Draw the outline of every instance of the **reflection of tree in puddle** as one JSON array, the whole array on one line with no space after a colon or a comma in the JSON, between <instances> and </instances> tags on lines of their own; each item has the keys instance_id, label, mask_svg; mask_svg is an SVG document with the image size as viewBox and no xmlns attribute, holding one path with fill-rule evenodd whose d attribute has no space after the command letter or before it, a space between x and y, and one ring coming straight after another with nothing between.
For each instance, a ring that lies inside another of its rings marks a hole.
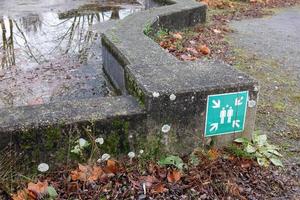
<instances>
[{"instance_id":1,"label":"reflection of tree in puddle","mask_svg":"<svg viewBox=\"0 0 300 200\"><path fill-rule=\"evenodd\" d=\"M24 32L36 32L41 29L42 25L42 20L40 15L36 14L30 14L25 17L21 17L20 22L22 26L22 27L24 30Z\"/></svg>"},{"instance_id":2,"label":"reflection of tree in puddle","mask_svg":"<svg viewBox=\"0 0 300 200\"><path fill-rule=\"evenodd\" d=\"M2 31L1 35L2 37L2 44L0 47L1 55L0 53L1 63L1 67L4 68L8 66L15 65L15 57L14 48L13 29L13 21L10 19L7 20L8 23L4 23L7 21L3 18L5 17L1 17L0 20L0 24Z\"/></svg>"},{"instance_id":3,"label":"reflection of tree in puddle","mask_svg":"<svg viewBox=\"0 0 300 200\"><path fill-rule=\"evenodd\" d=\"M64 99L70 95L70 98L96 95L101 96L107 96L107 89L105 85L105 79L100 69L101 61L101 46L100 35L92 26L97 23L107 21L111 19L121 19L132 13L142 9L142 5L129 5L124 8L123 4L117 5L103 5L88 4L61 13L51 12L32 13L15 17L0 16L0 57L1 61L0 74L0 107L44 103L58 99Z\"/></svg>"},{"instance_id":4,"label":"reflection of tree in puddle","mask_svg":"<svg viewBox=\"0 0 300 200\"><path fill-rule=\"evenodd\" d=\"M78 54L78 58L81 63L86 63L90 52L90 48L92 47L92 43L99 38L99 34L92 31L91 30L92 25L99 22L106 21L110 19L120 19L119 12L122 9L118 6L102 6L91 4L93 5L87 5L83 6L78 9L71 10L67 12L61 13L59 15L59 19L66 21L63 23L71 22L67 31L57 38L57 45L54 51L61 47L61 44L65 43L65 50L64 54L70 53L74 55Z\"/></svg>"},{"instance_id":5,"label":"reflection of tree in puddle","mask_svg":"<svg viewBox=\"0 0 300 200\"><path fill-rule=\"evenodd\" d=\"M91 48L95 48L99 34L91 30L91 26L97 23L113 19L118 19L136 11L137 7L126 9L125 14L119 14L124 10L120 6L110 5L87 4L78 8L57 14L51 12L38 14L30 14L24 17L17 19L13 19L6 17L2 17L0 21L0 25L2 29L1 37L2 35L1 54L1 64L2 68L14 65L20 66L21 65L27 65L32 69L32 65L36 66L44 63L49 62L53 59L59 59L63 56L67 56L69 58L75 58L81 63L86 63L88 59L94 56ZM98 41L98 45L100 45L99 40Z\"/></svg>"}]
</instances>

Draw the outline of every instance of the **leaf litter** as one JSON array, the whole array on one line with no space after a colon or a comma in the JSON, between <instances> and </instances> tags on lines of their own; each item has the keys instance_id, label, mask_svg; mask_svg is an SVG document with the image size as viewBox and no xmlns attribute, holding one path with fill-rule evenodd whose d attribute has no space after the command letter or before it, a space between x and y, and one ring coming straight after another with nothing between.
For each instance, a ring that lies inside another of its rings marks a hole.
<instances>
[{"instance_id":1,"label":"leaf litter","mask_svg":"<svg viewBox=\"0 0 300 200\"><path fill-rule=\"evenodd\" d=\"M181 171L172 165L161 166L154 162L149 161L146 167L142 168L139 164L138 159L134 159L132 163L128 163L128 158L124 158L119 160L109 160L100 164L79 164L72 169L66 167L53 173L46 175L40 177L37 183L29 183L27 188L18 191L13 197L14 200L18 200L26 197L33 200L40 199L47 194L47 187L53 186L58 195L57 199L196 199L263 199L274 198L287 193L292 187L294 183L282 176L280 170L271 170L259 166L255 161L248 159L236 157L223 151L214 149L205 153L198 151L195 154L200 161L197 166L189 165ZM185 156L182 160L186 161L188 160Z\"/></svg>"}]
</instances>

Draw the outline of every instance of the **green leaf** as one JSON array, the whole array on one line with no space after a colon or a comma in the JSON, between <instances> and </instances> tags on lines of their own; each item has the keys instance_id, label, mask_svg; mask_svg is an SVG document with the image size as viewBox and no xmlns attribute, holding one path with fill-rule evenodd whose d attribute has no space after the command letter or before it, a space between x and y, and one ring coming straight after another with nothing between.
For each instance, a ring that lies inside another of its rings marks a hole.
<instances>
[{"instance_id":1,"label":"green leaf","mask_svg":"<svg viewBox=\"0 0 300 200\"><path fill-rule=\"evenodd\" d=\"M193 152L190 156L190 160L189 158L190 163L194 166L198 166L200 164L200 160L199 160L198 156L196 156Z\"/></svg>"},{"instance_id":2,"label":"green leaf","mask_svg":"<svg viewBox=\"0 0 300 200\"><path fill-rule=\"evenodd\" d=\"M264 135L256 135L254 143L255 142L258 146L262 146L267 144L267 137L264 133Z\"/></svg>"},{"instance_id":3,"label":"green leaf","mask_svg":"<svg viewBox=\"0 0 300 200\"><path fill-rule=\"evenodd\" d=\"M246 143L249 143L249 140L246 138L238 138L234 140L234 142L239 143L244 143L242 144Z\"/></svg>"},{"instance_id":4,"label":"green leaf","mask_svg":"<svg viewBox=\"0 0 300 200\"><path fill-rule=\"evenodd\" d=\"M268 149L268 153L269 152L277 156L282 157L282 153L281 155L277 150L272 149Z\"/></svg>"},{"instance_id":5,"label":"green leaf","mask_svg":"<svg viewBox=\"0 0 300 200\"><path fill-rule=\"evenodd\" d=\"M272 163L273 164L276 166L284 167L283 166L283 165L280 159L273 157L274 158L270 158L270 160Z\"/></svg>"},{"instance_id":6,"label":"green leaf","mask_svg":"<svg viewBox=\"0 0 300 200\"><path fill-rule=\"evenodd\" d=\"M173 165L179 169L182 170L184 165L183 161L180 157L176 156L169 156L165 158L160 160L159 162L158 160L158 164L162 166L169 165Z\"/></svg>"},{"instance_id":7,"label":"green leaf","mask_svg":"<svg viewBox=\"0 0 300 200\"><path fill-rule=\"evenodd\" d=\"M52 198L56 198L58 195L54 187L50 186L48 186L47 191L51 199Z\"/></svg>"},{"instance_id":8,"label":"green leaf","mask_svg":"<svg viewBox=\"0 0 300 200\"><path fill-rule=\"evenodd\" d=\"M269 163L267 159L263 157L257 157L257 161L260 166L268 167Z\"/></svg>"},{"instance_id":9,"label":"green leaf","mask_svg":"<svg viewBox=\"0 0 300 200\"><path fill-rule=\"evenodd\" d=\"M90 144L88 141L82 138L81 137L78 141L79 147L82 149L88 147Z\"/></svg>"},{"instance_id":10,"label":"green leaf","mask_svg":"<svg viewBox=\"0 0 300 200\"><path fill-rule=\"evenodd\" d=\"M245 149L246 152L248 153L252 153L256 152L256 148L249 144L248 144Z\"/></svg>"},{"instance_id":11,"label":"green leaf","mask_svg":"<svg viewBox=\"0 0 300 200\"><path fill-rule=\"evenodd\" d=\"M264 156L268 158L272 157L272 154L270 153L265 149L260 149L260 151Z\"/></svg>"},{"instance_id":12,"label":"green leaf","mask_svg":"<svg viewBox=\"0 0 300 200\"><path fill-rule=\"evenodd\" d=\"M71 151L71 153L73 153L79 155L81 154L81 150L79 146L80 145L76 145Z\"/></svg>"}]
</instances>

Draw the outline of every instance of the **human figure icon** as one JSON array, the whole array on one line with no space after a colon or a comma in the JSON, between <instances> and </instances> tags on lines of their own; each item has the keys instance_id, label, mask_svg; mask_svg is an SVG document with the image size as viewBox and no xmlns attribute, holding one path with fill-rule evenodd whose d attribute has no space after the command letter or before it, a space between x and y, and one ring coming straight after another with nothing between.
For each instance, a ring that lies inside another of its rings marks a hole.
<instances>
[{"instance_id":1,"label":"human figure icon","mask_svg":"<svg viewBox=\"0 0 300 200\"><path fill-rule=\"evenodd\" d=\"M227 123L231 123L233 114L233 110L232 107L229 107L228 111L227 112Z\"/></svg>"},{"instance_id":2,"label":"human figure icon","mask_svg":"<svg viewBox=\"0 0 300 200\"><path fill-rule=\"evenodd\" d=\"M226 115L226 111L224 107L223 107L221 111L220 112L220 124L224 124Z\"/></svg>"}]
</instances>

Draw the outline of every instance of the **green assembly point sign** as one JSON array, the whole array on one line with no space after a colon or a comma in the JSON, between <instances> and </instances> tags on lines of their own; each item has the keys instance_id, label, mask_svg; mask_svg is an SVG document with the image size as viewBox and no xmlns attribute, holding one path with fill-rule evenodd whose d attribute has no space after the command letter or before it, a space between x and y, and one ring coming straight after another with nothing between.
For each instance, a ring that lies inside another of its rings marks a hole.
<instances>
[{"instance_id":1,"label":"green assembly point sign","mask_svg":"<svg viewBox=\"0 0 300 200\"><path fill-rule=\"evenodd\" d=\"M242 132L244 129L246 115L248 98L248 91L242 91L240 92L228 93L213 95L209 95L207 101L206 117L205 128L205 137L215 136L220 135L239 132Z\"/></svg>"}]
</instances>

